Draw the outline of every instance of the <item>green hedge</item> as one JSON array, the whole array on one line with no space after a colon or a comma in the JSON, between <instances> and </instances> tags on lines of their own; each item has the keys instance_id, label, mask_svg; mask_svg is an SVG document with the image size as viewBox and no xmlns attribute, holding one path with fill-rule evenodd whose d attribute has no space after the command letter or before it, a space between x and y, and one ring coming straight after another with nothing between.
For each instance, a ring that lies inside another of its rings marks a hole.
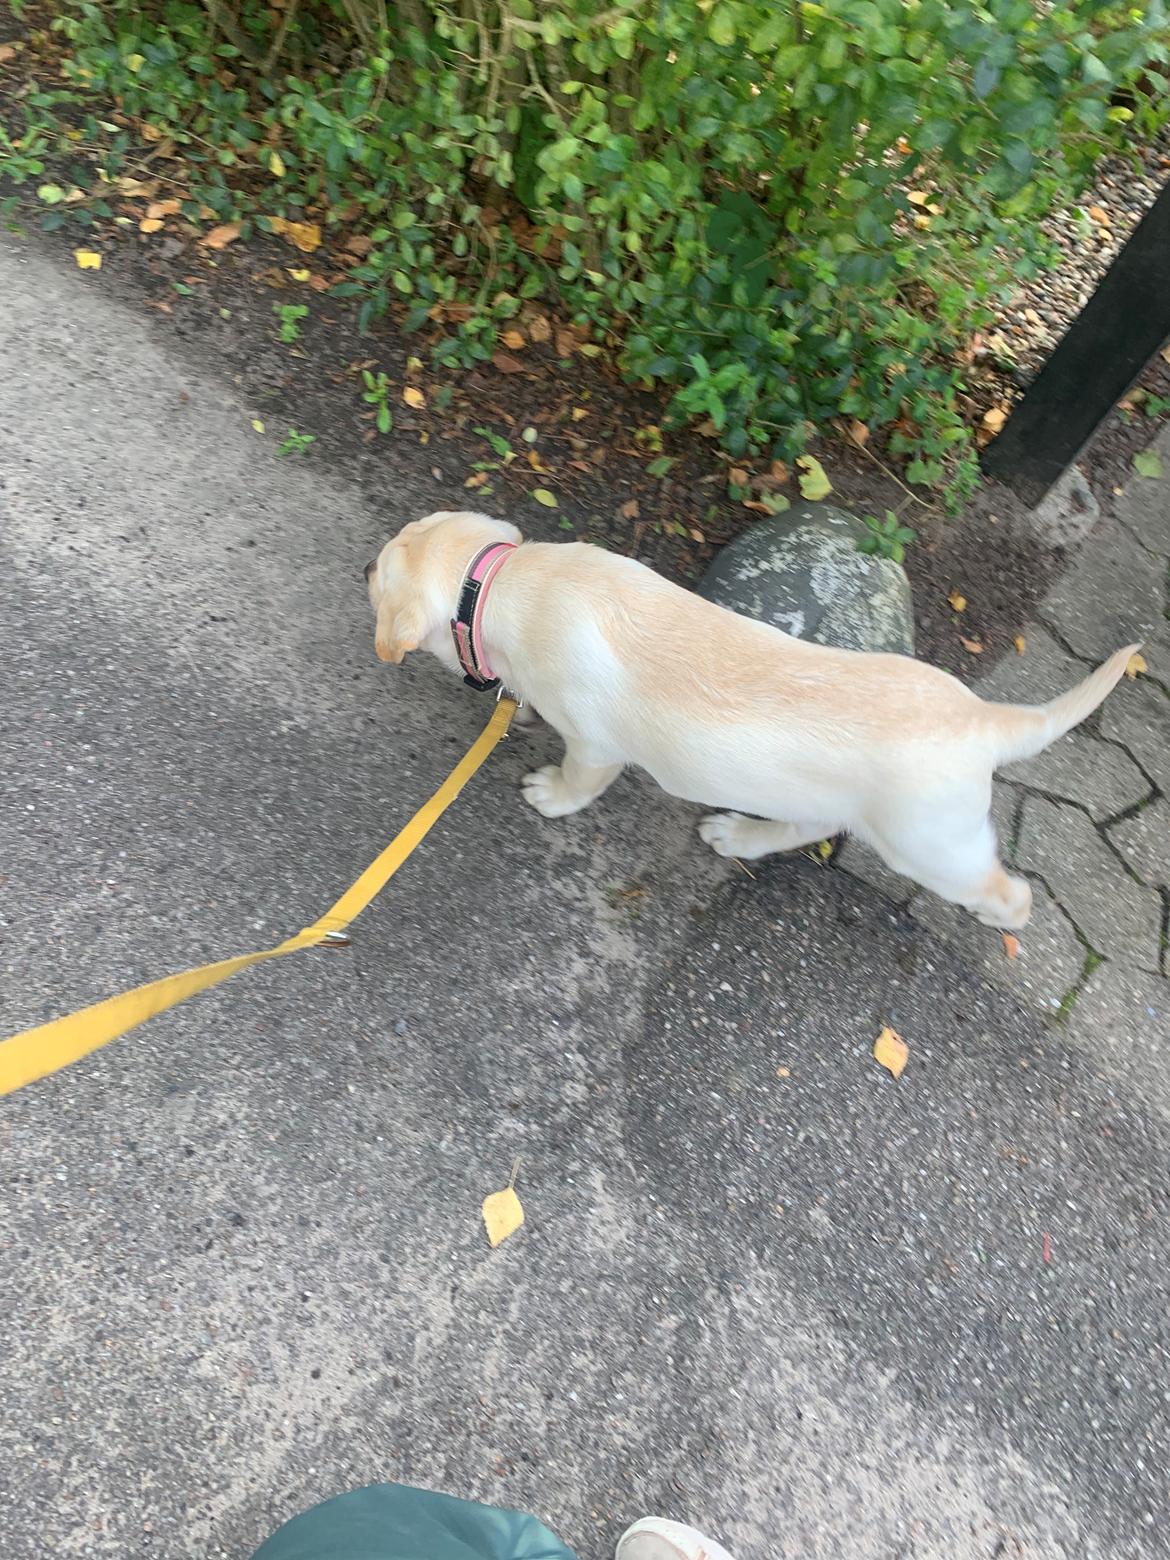
<instances>
[{"instance_id":1,"label":"green hedge","mask_svg":"<svg viewBox=\"0 0 1170 1560\"><path fill-rule=\"evenodd\" d=\"M813 428L844 414L874 426L897 422L895 448L912 456L911 481L966 480L972 471L967 434L957 414L955 349L988 317L988 304L1046 257L1037 219L1054 201L1071 198L1105 146L1148 134L1166 118L1167 23L1161 0L1138 6L1074 0L828 0L828 4L744 0L285 0L282 6L223 0L72 0L57 25L72 45L71 77L183 142L197 173L196 195L222 218L308 209L327 223L355 206L375 246L353 276L367 318L397 300L419 328L441 300L475 304L437 346L442 361L485 359L524 298L556 294L598 340L618 340L625 375L670 386L676 418L711 418L730 452L791 455Z\"/></svg>"}]
</instances>

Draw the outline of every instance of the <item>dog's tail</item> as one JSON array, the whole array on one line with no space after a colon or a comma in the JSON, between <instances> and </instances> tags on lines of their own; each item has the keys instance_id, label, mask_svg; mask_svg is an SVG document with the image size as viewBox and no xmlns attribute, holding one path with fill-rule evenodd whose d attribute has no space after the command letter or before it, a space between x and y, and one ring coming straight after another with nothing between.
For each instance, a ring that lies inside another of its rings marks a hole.
<instances>
[{"instance_id":1,"label":"dog's tail","mask_svg":"<svg viewBox=\"0 0 1170 1560\"><path fill-rule=\"evenodd\" d=\"M1045 704L1033 706L990 703L985 704L987 727L996 767L1035 756L1085 719L1102 703L1124 674L1131 657L1142 648L1139 643L1120 649L1074 688Z\"/></svg>"}]
</instances>

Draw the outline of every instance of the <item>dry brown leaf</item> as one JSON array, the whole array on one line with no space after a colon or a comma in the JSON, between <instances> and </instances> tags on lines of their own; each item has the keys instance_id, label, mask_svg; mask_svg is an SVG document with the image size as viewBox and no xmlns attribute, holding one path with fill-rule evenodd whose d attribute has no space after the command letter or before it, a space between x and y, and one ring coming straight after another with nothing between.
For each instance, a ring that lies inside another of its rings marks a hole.
<instances>
[{"instance_id":1,"label":"dry brown leaf","mask_svg":"<svg viewBox=\"0 0 1170 1560\"><path fill-rule=\"evenodd\" d=\"M424 408L426 404L425 393L420 389L413 386L406 386L402 392L402 399L407 405L416 410Z\"/></svg>"},{"instance_id":2,"label":"dry brown leaf","mask_svg":"<svg viewBox=\"0 0 1170 1560\"><path fill-rule=\"evenodd\" d=\"M876 1061L890 1072L895 1079L899 1078L905 1067L909 1056L908 1046L892 1028L886 1027L879 1034L873 1048L873 1055Z\"/></svg>"},{"instance_id":3,"label":"dry brown leaf","mask_svg":"<svg viewBox=\"0 0 1170 1560\"><path fill-rule=\"evenodd\" d=\"M867 425L858 419L852 419L848 426L848 434L853 443L860 447L864 447L870 436L870 431Z\"/></svg>"},{"instance_id":4,"label":"dry brown leaf","mask_svg":"<svg viewBox=\"0 0 1170 1560\"><path fill-rule=\"evenodd\" d=\"M240 237L241 227L240 223L218 224L200 239L203 246L211 249L220 250Z\"/></svg>"},{"instance_id":5,"label":"dry brown leaf","mask_svg":"<svg viewBox=\"0 0 1170 1560\"><path fill-rule=\"evenodd\" d=\"M494 367L500 372L507 374L527 373L528 369L519 359L504 351L498 350L493 353L491 361Z\"/></svg>"},{"instance_id":6,"label":"dry brown leaf","mask_svg":"<svg viewBox=\"0 0 1170 1560\"><path fill-rule=\"evenodd\" d=\"M549 472L549 468L544 465L538 452L534 449L529 449L527 453L528 462L533 470L546 474Z\"/></svg>"},{"instance_id":7,"label":"dry brown leaf","mask_svg":"<svg viewBox=\"0 0 1170 1560\"><path fill-rule=\"evenodd\" d=\"M622 518L629 520L636 520L640 515L640 507L637 499L631 499L624 503L620 508L619 512Z\"/></svg>"},{"instance_id":8,"label":"dry brown leaf","mask_svg":"<svg viewBox=\"0 0 1170 1560\"><path fill-rule=\"evenodd\" d=\"M488 480L488 472L480 471L467 478L464 483L465 488L476 489L485 485Z\"/></svg>"},{"instance_id":9,"label":"dry brown leaf","mask_svg":"<svg viewBox=\"0 0 1170 1560\"><path fill-rule=\"evenodd\" d=\"M501 334L501 339L505 346L514 351L525 349L528 340L520 330L514 328L505 331Z\"/></svg>"},{"instance_id":10,"label":"dry brown leaf","mask_svg":"<svg viewBox=\"0 0 1170 1560\"><path fill-rule=\"evenodd\" d=\"M1102 226L1111 226L1111 219L1108 213L1099 205L1093 205L1088 208L1088 214L1093 221Z\"/></svg>"},{"instance_id":11,"label":"dry brown leaf","mask_svg":"<svg viewBox=\"0 0 1170 1560\"><path fill-rule=\"evenodd\" d=\"M151 198L158 192L160 182L156 179L144 181L133 177L121 176L115 182L116 187L120 193L130 198Z\"/></svg>"},{"instance_id":12,"label":"dry brown leaf","mask_svg":"<svg viewBox=\"0 0 1170 1560\"><path fill-rule=\"evenodd\" d=\"M742 501L742 507L750 511L762 513L770 515L774 513L773 508L768 504L762 501L754 499L746 499Z\"/></svg>"},{"instance_id":13,"label":"dry brown leaf","mask_svg":"<svg viewBox=\"0 0 1170 1560\"><path fill-rule=\"evenodd\" d=\"M309 286L314 290L320 292L328 291L331 284L329 280L318 274L311 274L309 278Z\"/></svg>"},{"instance_id":14,"label":"dry brown leaf","mask_svg":"<svg viewBox=\"0 0 1170 1560\"><path fill-rule=\"evenodd\" d=\"M368 235L360 234L353 234L347 240L344 247L347 252L361 258L367 256L373 246L372 240Z\"/></svg>"},{"instance_id":15,"label":"dry brown leaf","mask_svg":"<svg viewBox=\"0 0 1170 1560\"><path fill-rule=\"evenodd\" d=\"M706 540L704 533L699 529L695 527L690 527L689 534L691 539L700 544L705 544Z\"/></svg>"},{"instance_id":16,"label":"dry brown leaf","mask_svg":"<svg viewBox=\"0 0 1170 1560\"><path fill-rule=\"evenodd\" d=\"M1018 959L1020 948L1019 940L1012 934L1006 931L1001 933L1006 957L1010 960L1014 960Z\"/></svg>"},{"instance_id":17,"label":"dry brown leaf","mask_svg":"<svg viewBox=\"0 0 1170 1560\"><path fill-rule=\"evenodd\" d=\"M967 601L965 597L957 589L951 591L947 599L950 605L956 613L961 613L966 609Z\"/></svg>"},{"instance_id":18,"label":"dry brown leaf","mask_svg":"<svg viewBox=\"0 0 1170 1560\"><path fill-rule=\"evenodd\" d=\"M998 433L1006 422L1008 414L1005 408L997 406L988 409L983 415L982 422L983 427L994 433Z\"/></svg>"},{"instance_id":19,"label":"dry brown leaf","mask_svg":"<svg viewBox=\"0 0 1170 1560\"><path fill-rule=\"evenodd\" d=\"M16 46L10 43L0 44L0 64L6 63L16 57L17 50Z\"/></svg>"},{"instance_id":20,"label":"dry brown leaf","mask_svg":"<svg viewBox=\"0 0 1170 1560\"><path fill-rule=\"evenodd\" d=\"M576 349L577 345L576 338L568 331L558 328L555 333L555 346L558 356L564 358L571 357Z\"/></svg>"},{"instance_id":21,"label":"dry brown leaf","mask_svg":"<svg viewBox=\"0 0 1170 1560\"><path fill-rule=\"evenodd\" d=\"M1013 642L1017 654L1022 655L1026 652L1026 638L1022 635L1017 635Z\"/></svg>"},{"instance_id":22,"label":"dry brown leaf","mask_svg":"<svg viewBox=\"0 0 1170 1560\"><path fill-rule=\"evenodd\" d=\"M769 475L772 480L781 485L787 482L790 478L791 472L787 464L779 460L775 460L770 464Z\"/></svg>"},{"instance_id":23,"label":"dry brown leaf","mask_svg":"<svg viewBox=\"0 0 1170 1560\"><path fill-rule=\"evenodd\" d=\"M539 344L547 343L551 338L552 332L550 323L547 317L539 314L528 322L528 330L532 341Z\"/></svg>"},{"instance_id":24,"label":"dry brown leaf","mask_svg":"<svg viewBox=\"0 0 1170 1560\"><path fill-rule=\"evenodd\" d=\"M1128 659L1125 671L1126 678L1135 679L1139 675L1148 671L1148 665L1140 652L1136 652Z\"/></svg>"},{"instance_id":25,"label":"dry brown leaf","mask_svg":"<svg viewBox=\"0 0 1170 1560\"><path fill-rule=\"evenodd\" d=\"M495 1248L523 1225L525 1216L521 1203L513 1187L510 1186L485 1198L482 1207L482 1214L490 1245Z\"/></svg>"},{"instance_id":26,"label":"dry brown leaf","mask_svg":"<svg viewBox=\"0 0 1170 1560\"><path fill-rule=\"evenodd\" d=\"M140 231L145 234L150 234L158 231L162 229L164 225L162 219L147 217L140 220L138 226Z\"/></svg>"},{"instance_id":27,"label":"dry brown leaf","mask_svg":"<svg viewBox=\"0 0 1170 1560\"><path fill-rule=\"evenodd\" d=\"M981 641L960 636L960 642L967 651L972 654L982 654L985 648Z\"/></svg>"},{"instance_id":28,"label":"dry brown leaf","mask_svg":"<svg viewBox=\"0 0 1170 1560\"><path fill-rule=\"evenodd\" d=\"M750 478L749 472L746 469L738 467L731 467L728 472L728 479L730 483L738 486L745 487L749 484Z\"/></svg>"},{"instance_id":29,"label":"dry brown leaf","mask_svg":"<svg viewBox=\"0 0 1170 1560\"><path fill-rule=\"evenodd\" d=\"M162 219L178 214L181 209L181 201L175 197L153 201L148 205L146 216L149 220Z\"/></svg>"}]
</instances>

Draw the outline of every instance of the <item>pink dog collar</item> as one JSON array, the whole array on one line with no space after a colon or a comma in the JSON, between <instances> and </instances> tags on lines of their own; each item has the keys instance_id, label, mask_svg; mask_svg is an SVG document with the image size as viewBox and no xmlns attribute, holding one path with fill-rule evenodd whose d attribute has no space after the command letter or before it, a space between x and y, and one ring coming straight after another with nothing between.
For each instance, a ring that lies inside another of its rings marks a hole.
<instances>
[{"instance_id":1,"label":"pink dog collar","mask_svg":"<svg viewBox=\"0 0 1170 1560\"><path fill-rule=\"evenodd\" d=\"M483 610L489 589L503 563L516 544L501 542L488 545L477 554L466 571L460 589L457 613L451 624L455 648L467 685L481 691L489 691L498 687L499 681L488 663L482 640L481 623Z\"/></svg>"}]
</instances>

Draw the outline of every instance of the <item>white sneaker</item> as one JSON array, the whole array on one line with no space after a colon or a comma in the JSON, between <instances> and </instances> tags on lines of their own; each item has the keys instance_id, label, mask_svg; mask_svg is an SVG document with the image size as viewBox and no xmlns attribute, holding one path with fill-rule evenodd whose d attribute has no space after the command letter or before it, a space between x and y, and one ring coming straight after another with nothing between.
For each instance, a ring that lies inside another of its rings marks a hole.
<instances>
[{"instance_id":1,"label":"white sneaker","mask_svg":"<svg viewBox=\"0 0 1170 1560\"><path fill-rule=\"evenodd\" d=\"M721 1545L692 1527L668 1519L646 1517L633 1524L623 1535L617 1544L615 1560L734 1560L729 1552Z\"/></svg>"}]
</instances>

